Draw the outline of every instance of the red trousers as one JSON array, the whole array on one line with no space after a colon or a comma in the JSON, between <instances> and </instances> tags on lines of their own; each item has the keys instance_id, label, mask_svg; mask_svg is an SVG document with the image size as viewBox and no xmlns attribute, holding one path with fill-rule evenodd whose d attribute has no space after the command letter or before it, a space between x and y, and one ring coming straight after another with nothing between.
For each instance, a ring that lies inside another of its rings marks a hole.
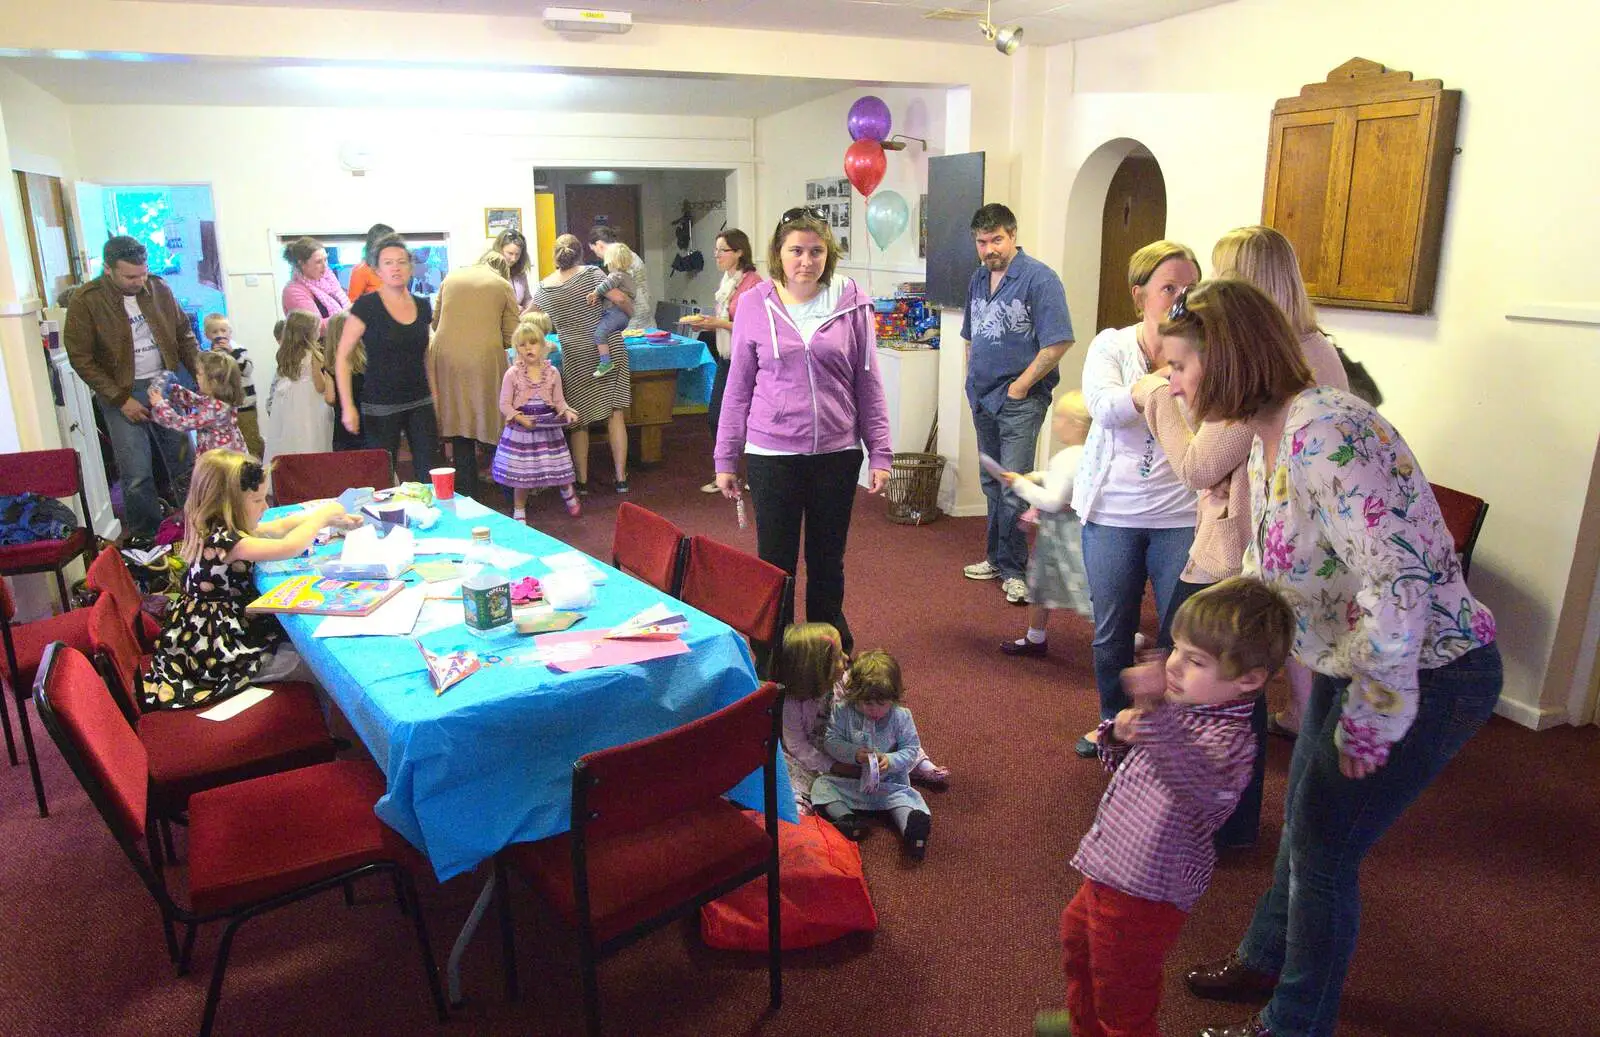
<instances>
[{"instance_id":1,"label":"red trousers","mask_svg":"<svg viewBox=\"0 0 1600 1037\"><path fill-rule=\"evenodd\" d=\"M1157 1016L1163 985L1163 962L1181 929L1187 914L1170 903L1143 899L1086 879L1061 915L1061 936L1069 1013L1074 1037L1160 1037Z\"/></svg>"}]
</instances>

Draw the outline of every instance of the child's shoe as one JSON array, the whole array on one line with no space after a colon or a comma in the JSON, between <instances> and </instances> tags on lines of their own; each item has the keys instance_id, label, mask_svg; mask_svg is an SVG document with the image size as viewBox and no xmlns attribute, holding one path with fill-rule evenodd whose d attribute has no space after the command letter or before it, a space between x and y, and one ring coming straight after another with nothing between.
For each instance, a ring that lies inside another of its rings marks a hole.
<instances>
[{"instance_id":1,"label":"child's shoe","mask_svg":"<svg viewBox=\"0 0 1600 1037\"><path fill-rule=\"evenodd\" d=\"M579 517L581 514L581 505L576 492L571 492L563 495L563 502L569 515L573 517Z\"/></svg>"},{"instance_id":2,"label":"child's shoe","mask_svg":"<svg viewBox=\"0 0 1600 1037\"><path fill-rule=\"evenodd\" d=\"M949 768L940 766L924 755L913 768L910 775L912 782L937 789L943 789L948 787L951 772Z\"/></svg>"},{"instance_id":3,"label":"child's shoe","mask_svg":"<svg viewBox=\"0 0 1600 1037\"><path fill-rule=\"evenodd\" d=\"M526 514L524 509L514 509L511 516L514 521L521 522L526 522Z\"/></svg>"},{"instance_id":4,"label":"child's shoe","mask_svg":"<svg viewBox=\"0 0 1600 1037\"><path fill-rule=\"evenodd\" d=\"M826 818L848 839L854 842L858 842L864 839L868 833L868 828L865 822L858 814L848 813L836 818L830 817Z\"/></svg>"},{"instance_id":5,"label":"child's shoe","mask_svg":"<svg viewBox=\"0 0 1600 1037\"><path fill-rule=\"evenodd\" d=\"M613 361L610 357L602 357L593 374L593 378L602 378L610 374L615 369L615 365Z\"/></svg>"},{"instance_id":6,"label":"child's shoe","mask_svg":"<svg viewBox=\"0 0 1600 1037\"><path fill-rule=\"evenodd\" d=\"M931 829L931 815L924 811L913 811L908 818L903 836L903 849L907 856L914 861L921 861L925 858L927 842Z\"/></svg>"},{"instance_id":7,"label":"child's shoe","mask_svg":"<svg viewBox=\"0 0 1600 1037\"><path fill-rule=\"evenodd\" d=\"M1033 1031L1034 1037L1071 1037L1071 1027L1068 1013L1063 1011L1039 1012L1035 1018Z\"/></svg>"}]
</instances>

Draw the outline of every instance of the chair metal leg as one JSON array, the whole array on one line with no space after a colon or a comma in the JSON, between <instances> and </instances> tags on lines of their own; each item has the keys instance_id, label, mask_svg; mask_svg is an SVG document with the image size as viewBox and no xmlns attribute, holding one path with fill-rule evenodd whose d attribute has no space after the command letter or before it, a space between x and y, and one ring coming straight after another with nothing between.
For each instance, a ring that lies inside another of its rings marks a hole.
<instances>
[{"instance_id":1,"label":"chair metal leg","mask_svg":"<svg viewBox=\"0 0 1600 1037\"><path fill-rule=\"evenodd\" d=\"M175 927L170 916L163 912L162 923L170 962L176 967L180 960L180 953L176 938Z\"/></svg>"},{"instance_id":2,"label":"chair metal leg","mask_svg":"<svg viewBox=\"0 0 1600 1037\"><path fill-rule=\"evenodd\" d=\"M343 894L346 907L353 907L355 903L355 897L353 881L348 880L343 883Z\"/></svg>"},{"instance_id":3,"label":"chair metal leg","mask_svg":"<svg viewBox=\"0 0 1600 1037\"><path fill-rule=\"evenodd\" d=\"M507 1001L518 1001L520 994L516 955L510 884L503 864L497 859L494 865L498 887L499 914L501 930L503 967Z\"/></svg>"},{"instance_id":4,"label":"chair metal leg","mask_svg":"<svg viewBox=\"0 0 1600 1037\"><path fill-rule=\"evenodd\" d=\"M8 693L7 689L0 688L0 724L3 724L5 741L10 765L14 767L19 763L10 716L10 711L5 705L4 701Z\"/></svg>"},{"instance_id":5,"label":"chair metal leg","mask_svg":"<svg viewBox=\"0 0 1600 1037\"><path fill-rule=\"evenodd\" d=\"M64 576L63 570L58 568L55 572L62 612L69 611L72 607L70 602L68 588Z\"/></svg>"},{"instance_id":6,"label":"chair metal leg","mask_svg":"<svg viewBox=\"0 0 1600 1037\"><path fill-rule=\"evenodd\" d=\"M408 903L422 954L423 965L438 1019L442 1023L448 1020L448 1011L437 967L416 888L409 875L397 866L394 873L397 887L402 891L402 900Z\"/></svg>"},{"instance_id":7,"label":"chair metal leg","mask_svg":"<svg viewBox=\"0 0 1600 1037\"><path fill-rule=\"evenodd\" d=\"M392 875L396 902L397 906L404 916L409 913L410 907L404 894L400 873L397 869Z\"/></svg>"},{"instance_id":8,"label":"chair metal leg","mask_svg":"<svg viewBox=\"0 0 1600 1037\"><path fill-rule=\"evenodd\" d=\"M25 707L22 699L17 699L20 728L35 794L40 818L49 817L42 779L33 738Z\"/></svg>"},{"instance_id":9,"label":"chair metal leg","mask_svg":"<svg viewBox=\"0 0 1600 1037\"><path fill-rule=\"evenodd\" d=\"M218 948L212 976L209 986L200 1032L200 1037L210 1037L222 989L224 975L234 935L243 919L233 919L228 924L224 931Z\"/></svg>"},{"instance_id":10,"label":"chair metal leg","mask_svg":"<svg viewBox=\"0 0 1600 1037\"><path fill-rule=\"evenodd\" d=\"M782 1006L781 955L781 921L780 890L778 868L775 864L767 870L769 957L769 1005L774 1012Z\"/></svg>"},{"instance_id":11,"label":"chair metal leg","mask_svg":"<svg viewBox=\"0 0 1600 1037\"><path fill-rule=\"evenodd\" d=\"M171 821L163 817L159 822L166 862L170 864L177 864L177 857L173 839Z\"/></svg>"},{"instance_id":12,"label":"chair metal leg","mask_svg":"<svg viewBox=\"0 0 1600 1037\"><path fill-rule=\"evenodd\" d=\"M587 1037L601 1037L600 1007L597 974L597 965L595 951L587 940L580 939L580 968L586 1025Z\"/></svg>"},{"instance_id":13,"label":"chair metal leg","mask_svg":"<svg viewBox=\"0 0 1600 1037\"><path fill-rule=\"evenodd\" d=\"M187 923L183 947L178 960L178 976L188 975L192 961L192 954L197 934L198 926L192 923ZM229 931L231 939L231 926Z\"/></svg>"}]
</instances>

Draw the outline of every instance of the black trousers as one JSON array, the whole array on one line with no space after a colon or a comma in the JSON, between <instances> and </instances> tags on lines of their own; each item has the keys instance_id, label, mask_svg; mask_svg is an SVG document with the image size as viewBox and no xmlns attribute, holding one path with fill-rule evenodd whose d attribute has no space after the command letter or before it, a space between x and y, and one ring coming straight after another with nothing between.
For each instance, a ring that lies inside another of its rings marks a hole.
<instances>
[{"instance_id":1,"label":"black trousers","mask_svg":"<svg viewBox=\"0 0 1600 1037\"><path fill-rule=\"evenodd\" d=\"M1214 836L1217 844L1223 847L1251 845L1256 841L1259 831L1266 765L1269 709L1264 689L1257 697L1251 716L1251 726L1257 740L1251 778L1233 812ZM1166 615L1162 619L1158 642L1159 648L1168 649L1174 645L1171 630L1176 612L1190 597L1212 585L1188 583L1180 578L1171 597Z\"/></svg>"},{"instance_id":2,"label":"black trousers","mask_svg":"<svg viewBox=\"0 0 1600 1037\"><path fill-rule=\"evenodd\" d=\"M806 560L805 616L808 621L830 623L838 629L845 653L853 651L853 639L844 615L844 556L862 456L860 448L820 455L746 455L747 476L754 502L759 557L793 575L796 571L803 534ZM788 603L789 616L796 618L792 601Z\"/></svg>"},{"instance_id":3,"label":"black trousers","mask_svg":"<svg viewBox=\"0 0 1600 1037\"><path fill-rule=\"evenodd\" d=\"M361 415L361 426L368 446L384 448L389 452L398 472L398 454L402 432L405 436L413 459L413 479L426 482L431 468L438 466L438 434L434 406L430 403L394 414L380 416L367 414Z\"/></svg>"},{"instance_id":4,"label":"black trousers","mask_svg":"<svg viewBox=\"0 0 1600 1037\"><path fill-rule=\"evenodd\" d=\"M470 437L449 437L450 445L451 463L456 470L456 487L458 492L481 502L480 494L477 441Z\"/></svg>"},{"instance_id":5,"label":"black trousers","mask_svg":"<svg viewBox=\"0 0 1600 1037\"><path fill-rule=\"evenodd\" d=\"M707 414L713 446L716 441L722 401L732 361L719 357L713 352L716 357L716 368L712 393L708 406Z\"/></svg>"}]
</instances>

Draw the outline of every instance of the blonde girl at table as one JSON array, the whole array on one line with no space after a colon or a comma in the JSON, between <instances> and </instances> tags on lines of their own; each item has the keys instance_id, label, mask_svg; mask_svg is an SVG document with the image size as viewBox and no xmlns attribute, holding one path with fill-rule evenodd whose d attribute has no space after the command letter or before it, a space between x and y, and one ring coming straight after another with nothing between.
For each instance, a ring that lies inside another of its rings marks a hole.
<instances>
[{"instance_id":1,"label":"blonde girl at table","mask_svg":"<svg viewBox=\"0 0 1600 1037\"><path fill-rule=\"evenodd\" d=\"M550 320L543 312L525 315L512 336L518 359L504 374L498 408L504 424L491 470L494 481L513 490L513 520L525 521L528 490L557 486L568 513L575 518L582 513L575 486L575 471L563 430L578 420L578 413L563 399L561 375L548 360Z\"/></svg>"},{"instance_id":2,"label":"blonde girl at table","mask_svg":"<svg viewBox=\"0 0 1600 1037\"><path fill-rule=\"evenodd\" d=\"M195 462L184 511L185 534L179 552L188 567L180 597L168 617L142 688L145 709L173 709L213 704L253 684L288 680L315 681L273 617L246 614L245 606L257 597L253 579L254 563L294 558L304 552L324 525L347 527L356 523L336 501L264 523L260 519L267 506L267 468L238 451L220 449L204 452Z\"/></svg>"}]
</instances>

